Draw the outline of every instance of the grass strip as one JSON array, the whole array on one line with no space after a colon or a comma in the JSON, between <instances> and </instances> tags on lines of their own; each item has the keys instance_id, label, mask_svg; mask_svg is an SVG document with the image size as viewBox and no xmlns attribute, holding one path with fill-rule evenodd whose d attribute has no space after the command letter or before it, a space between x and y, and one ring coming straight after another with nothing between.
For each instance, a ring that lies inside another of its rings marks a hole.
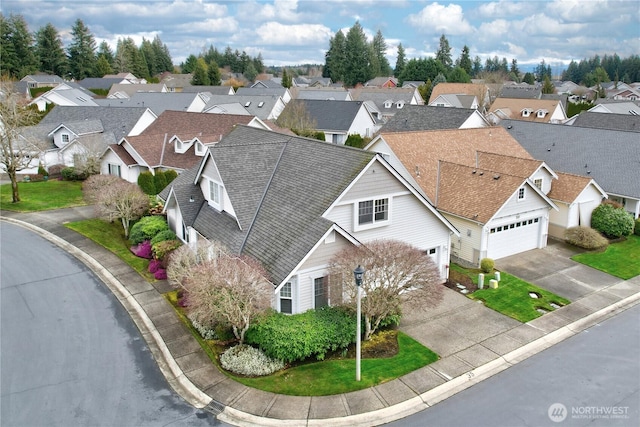
<instances>
[{"instance_id":1,"label":"grass strip","mask_svg":"<svg viewBox=\"0 0 640 427\"><path fill-rule=\"evenodd\" d=\"M19 212L31 212L65 208L69 207L82 206L86 204L83 198L82 187L82 182L76 181L66 181L50 180L52 181L28 182L19 182L18 188L21 201L16 203L12 203L12 189L11 184L6 184L0 185L0 203L2 209Z\"/></svg>"},{"instance_id":2,"label":"grass strip","mask_svg":"<svg viewBox=\"0 0 640 427\"><path fill-rule=\"evenodd\" d=\"M627 280L640 275L640 236L634 235L630 235L623 241L610 244L604 251L594 251L586 252L573 256L571 259L622 279Z\"/></svg>"}]
</instances>

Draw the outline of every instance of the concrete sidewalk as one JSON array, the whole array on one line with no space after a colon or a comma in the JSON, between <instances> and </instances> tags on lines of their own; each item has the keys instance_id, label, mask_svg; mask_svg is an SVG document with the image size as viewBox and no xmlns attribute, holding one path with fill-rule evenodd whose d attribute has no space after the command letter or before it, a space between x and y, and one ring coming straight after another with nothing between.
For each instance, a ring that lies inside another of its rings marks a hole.
<instances>
[{"instance_id":1,"label":"concrete sidewalk","mask_svg":"<svg viewBox=\"0 0 640 427\"><path fill-rule=\"evenodd\" d=\"M546 248L499 260L497 267L570 299L573 303L524 324L502 315L446 287L444 301L437 308L424 312L405 312L400 329L439 354L441 360L395 380L360 391L330 396L310 397L278 395L246 387L228 378L215 367L161 294L170 289L166 282L150 284L113 254L86 238L64 227L63 223L94 217L91 206L45 212L24 214L2 211L1 219L27 227L68 251L94 271L112 291L128 311L145 338L160 368L173 388L191 404L217 414L220 420L234 425L277 426L373 426L399 419L427 408L633 305L640 301L640 276L625 281L570 261L566 247L552 243Z\"/></svg>"}]
</instances>

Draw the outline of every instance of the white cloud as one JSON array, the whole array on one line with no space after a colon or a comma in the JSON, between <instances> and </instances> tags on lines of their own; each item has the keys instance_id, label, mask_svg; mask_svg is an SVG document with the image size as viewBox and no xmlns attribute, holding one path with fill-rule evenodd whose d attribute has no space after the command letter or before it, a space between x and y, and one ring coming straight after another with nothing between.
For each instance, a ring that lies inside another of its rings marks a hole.
<instances>
[{"instance_id":1,"label":"white cloud","mask_svg":"<svg viewBox=\"0 0 640 427\"><path fill-rule=\"evenodd\" d=\"M512 25L517 27L526 34L532 37L549 36L560 36L580 33L582 31L587 29L588 25L581 23L565 23L555 18L550 17L544 14L536 14L531 16L530 16L521 21L514 21Z\"/></svg>"},{"instance_id":2,"label":"white cloud","mask_svg":"<svg viewBox=\"0 0 640 427\"><path fill-rule=\"evenodd\" d=\"M286 22L299 22L303 16L298 11L298 0L274 0L272 4L261 3L254 1L247 2L243 1L238 4L238 17L250 21L271 21L276 20Z\"/></svg>"},{"instance_id":3,"label":"white cloud","mask_svg":"<svg viewBox=\"0 0 640 427\"><path fill-rule=\"evenodd\" d=\"M414 27L420 32L431 32L435 34L459 35L473 33L473 28L465 18L461 6L455 4L451 4L445 6L435 2L422 9L419 13L408 15L407 22Z\"/></svg>"},{"instance_id":4,"label":"white cloud","mask_svg":"<svg viewBox=\"0 0 640 427\"><path fill-rule=\"evenodd\" d=\"M285 25L278 22L267 22L256 29L256 35L262 45L281 45L304 46L328 46L329 39L334 35L329 28L320 24L309 24Z\"/></svg>"},{"instance_id":5,"label":"white cloud","mask_svg":"<svg viewBox=\"0 0 640 427\"><path fill-rule=\"evenodd\" d=\"M177 25L172 29L175 31L186 34L199 34L204 37L213 33L218 33L231 34L237 31L239 26L237 21L232 17L225 17L221 18L216 18L199 20Z\"/></svg>"},{"instance_id":6,"label":"white cloud","mask_svg":"<svg viewBox=\"0 0 640 427\"><path fill-rule=\"evenodd\" d=\"M539 2L532 1L520 2L516 2L505 0L501 0L497 2L482 3L477 9L480 17L496 19L494 18L513 18L519 16L524 16L534 12L539 6Z\"/></svg>"}]
</instances>

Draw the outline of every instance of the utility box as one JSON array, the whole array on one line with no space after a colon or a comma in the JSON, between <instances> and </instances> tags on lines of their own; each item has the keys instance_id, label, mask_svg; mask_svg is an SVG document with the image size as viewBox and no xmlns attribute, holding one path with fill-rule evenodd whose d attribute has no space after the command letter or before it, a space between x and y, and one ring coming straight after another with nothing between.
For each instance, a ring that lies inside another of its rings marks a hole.
<instances>
[{"instance_id":1,"label":"utility box","mask_svg":"<svg viewBox=\"0 0 640 427\"><path fill-rule=\"evenodd\" d=\"M483 273L479 273L478 278L478 289L483 289L484 285L484 275Z\"/></svg>"},{"instance_id":2,"label":"utility box","mask_svg":"<svg viewBox=\"0 0 640 427\"><path fill-rule=\"evenodd\" d=\"M492 289L497 289L498 287L498 281L494 279L491 279L489 282L489 287Z\"/></svg>"},{"instance_id":3,"label":"utility box","mask_svg":"<svg viewBox=\"0 0 640 427\"><path fill-rule=\"evenodd\" d=\"M499 282L501 280L500 276L500 272L498 271L496 271L495 274L495 280Z\"/></svg>"}]
</instances>

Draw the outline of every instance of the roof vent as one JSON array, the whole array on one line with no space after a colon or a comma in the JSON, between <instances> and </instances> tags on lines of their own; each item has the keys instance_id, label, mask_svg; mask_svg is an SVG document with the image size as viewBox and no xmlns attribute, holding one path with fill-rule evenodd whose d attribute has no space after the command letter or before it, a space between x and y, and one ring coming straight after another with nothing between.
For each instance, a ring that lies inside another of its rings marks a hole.
<instances>
[{"instance_id":1,"label":"roof vent","mask_svg":"<svg viewBox=\"0 0 640 427\"><path fill-rule=\"evenodd\" d=\"M494 180L498 180L500 177L500 175L499 174L495 174L493 177Z\"/></svg>"},{"instance_id":2,"label":"roof vent","mask_svg":"<svg viewBox=\"0 0 640 427\"><path fill-rule=\"evenodd\" d=\"M477 172L478 171L474 169L473 171L472 169L472 174L476 174Z\"/></svg>"},{"instance_id":3,"label":"roof vent","mask_svg":"<svg viewBox=\"0 0 640 427\"><path fill-rule=\"evenodd\" d=\"M482 171L480 171L479 174L481 176L485 173Z\"/></svg>"}]
</instances>

